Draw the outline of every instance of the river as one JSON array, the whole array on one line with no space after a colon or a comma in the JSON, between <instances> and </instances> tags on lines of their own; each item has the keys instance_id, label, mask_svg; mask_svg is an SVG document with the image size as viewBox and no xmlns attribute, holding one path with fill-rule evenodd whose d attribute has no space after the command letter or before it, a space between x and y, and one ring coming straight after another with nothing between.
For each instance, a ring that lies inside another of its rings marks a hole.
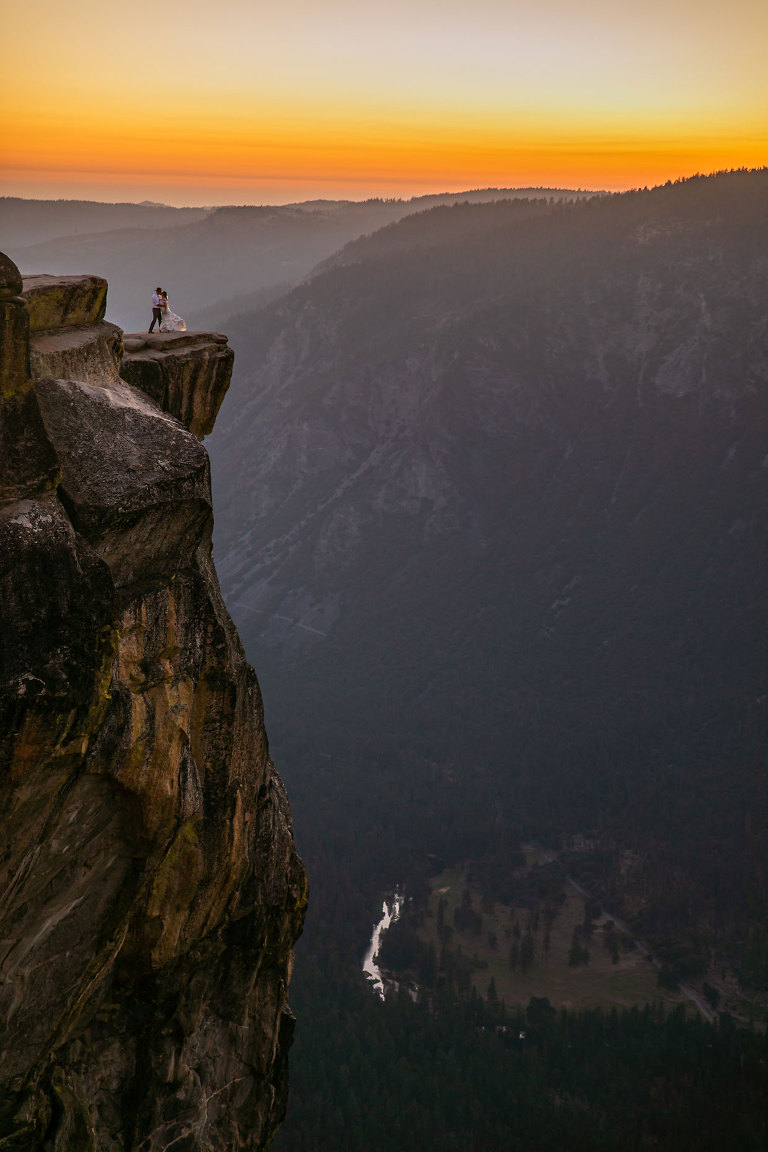
<instances>
[{"instance_id":1,"label":"river","mask_svg":"<svg viewBox=\"0 0 768 1152\"><path fill-rule=\"evenodd\" d=\"M385 989L384 980L381 972L377 965L378 955L383 935L393 922L397 920L405 900L396 889L390 901L384 901L382 905L382 914L380 920L374 925L369 946L364 958L362 967L363 971L371 983L372 988L381 999L385 999Z\"/></svg>"}]
</instances>

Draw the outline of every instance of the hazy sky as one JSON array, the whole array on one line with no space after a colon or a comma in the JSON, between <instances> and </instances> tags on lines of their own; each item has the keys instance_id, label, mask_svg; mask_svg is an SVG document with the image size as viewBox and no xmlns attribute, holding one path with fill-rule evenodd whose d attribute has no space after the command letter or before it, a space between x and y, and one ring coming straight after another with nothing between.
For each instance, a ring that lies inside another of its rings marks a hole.
<instances>
[{"instance_id":1,"label":"hazy sky","mask_svg":"<svg viewBox=\"0 0 768 1152\"><path fill-rule=\"evenodd\" d=\"M103 0L37 0L33 6L1 0L3 32L0 50L1 149L0 195L153 200L182 204L281 202L323 196L401 195L476 187L546 185L599 188L639 187L699 171L768 164L768 0L526 0L393 0L373 6L361 0L286 0L266 6L250 0L135 0L118 4Z\"/></svg>"}]
</instances>

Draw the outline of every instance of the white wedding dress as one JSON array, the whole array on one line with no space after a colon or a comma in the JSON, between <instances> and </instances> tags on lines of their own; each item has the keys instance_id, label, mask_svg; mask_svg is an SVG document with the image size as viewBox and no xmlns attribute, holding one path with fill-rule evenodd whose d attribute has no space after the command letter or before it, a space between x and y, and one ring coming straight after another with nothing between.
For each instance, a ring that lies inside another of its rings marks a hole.
<instances>
[{"instance_id":1,"label":"white wedding dress","mask_svg":"<svg viewBox=\"0 0 768 1152\"><path fill-rule=\"evenodd\" d=\"M186 323L182 318L171 311L169 306L166 305L163 312L163 318L160 327L160 332L181 332L186 331Z\"/></svg>"}]
</instances>

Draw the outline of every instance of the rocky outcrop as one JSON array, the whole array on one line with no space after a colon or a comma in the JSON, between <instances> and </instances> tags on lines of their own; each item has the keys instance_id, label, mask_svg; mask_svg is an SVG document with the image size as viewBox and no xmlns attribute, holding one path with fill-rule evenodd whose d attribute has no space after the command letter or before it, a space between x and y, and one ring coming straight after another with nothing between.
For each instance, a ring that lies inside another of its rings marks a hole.
<instances>
[{"instance_id":1,"label":"rocky outcrop","mask_svg":"<svg viewBox=\"0 0 768 1152\"><path fill-rule=\"evenodd\" d=\"M29 350L32 371L35 377L54 376L100 383L118 376L123 348L121 328L104 320L106 306L107 284L104 279L94 276L60 276L38 275L23 278L23 297L26 303L31 335Z\"/></svg>"},{"instance_id":2,"label":"rocky outcrop","mask_svg":"<svg viewBox=\"0 0 768 1152\"><path fill-rule=\"evenodd\" d=\"M121 372L124 379L150 396L166 411L178 417L199 439L210 433L230 380L234 356L225 336L217 333L184 332L173 333L134 334L126 337Z\"/></svg>"},{"instance_id":3,"label":"rocky outcrop","mask_svg":"<svg viewBox=\"0 0 768 1152\"><path fill-rule=\"evenodd\" d=\"M160 411L145 395L116 379L108 389L75 380L41 379L37 391L43 415L62 465L61 493L76 527L108 563L117 588L160 578L170 579L180 565L191 565L201 541L209 542L211 527L210 482L207 452L178 421Z\"/></svg>"},{"instance_id":4,"label":"rocky outcrop","mask_svg":"<svg viewBox=\"0 0 768 1152\"><path fill-rule=\"evenodd\" d=\"M67 276L35 275L23 277L24 294L31 332L50 331L64 327L68 328L93 325L103 320L106 311L107 281L101 277L91 275Z\"/></svg>"},{"instance_id":5,"label":"rocky outcrop","mask_svg":"<svg viewBox=\"0 0 768 1152\"><path fill-rule=\"evenodd\" d=\"M286 990L306 900L306 878L293 844L286 794L269 758L258 685L221 598L211 556L211 502L207 455L190 429L117 374L122 337L103 333L104 294L96 277L26 280L23 305L15 266L3 263L7 338L3 349L3 430L22 427L36 450L5 469L0 510L0 591L4 615L0 656L0 828L4 847L0 920L0 1149L87 1152L264 1148L283 1114L292 1019L286 1005ZM155 349L171 395L184 395L190 426L203 408L174 375L174 350ZM52 346L65 375L40 375ZM34 386L28 370L31 339ZM190 341L185 356L205 341Z\"/></svg>"}]
</instances>

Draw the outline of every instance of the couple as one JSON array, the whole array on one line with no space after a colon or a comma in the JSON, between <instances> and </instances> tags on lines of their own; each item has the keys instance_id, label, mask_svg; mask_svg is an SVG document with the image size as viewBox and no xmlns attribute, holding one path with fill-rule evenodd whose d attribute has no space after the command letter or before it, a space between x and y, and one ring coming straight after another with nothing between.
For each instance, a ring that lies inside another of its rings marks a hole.
<instances>
[{"instance_id":1,"label":"couple","mask_svg":"<svg viewBox=\"0 0 768 1152\"><path fill-rule=\"evenodd\" d=\"M163 332L186 331L186 324L184 320L170 310L167 292L158 286L152 296L152 320L148 332L152 334L155 324L159 323L159 331Z\"/></svg>"}]
</instances>

